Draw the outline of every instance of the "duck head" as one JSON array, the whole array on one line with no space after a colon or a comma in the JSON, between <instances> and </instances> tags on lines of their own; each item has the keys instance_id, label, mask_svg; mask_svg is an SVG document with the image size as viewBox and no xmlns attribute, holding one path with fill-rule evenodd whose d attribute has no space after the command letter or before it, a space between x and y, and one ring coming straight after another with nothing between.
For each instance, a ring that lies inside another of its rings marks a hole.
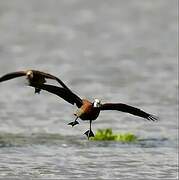
<instances>
[{"instance_id":1,"label":"duck head","mask_svg":"<svg viewBox=\"0 0 179 180\"><path fill-rule=\"evenodd\" d=\"M98 99L94 99L93 106L94 108L98 108L101 107L101 101Z\"/></svg>"},{"instance_id":2,"label":"duck head","mask_svg":"<svg viewBox=\"0 0 179 180\"><path fill-rule=\"evenodd\" d=\"M27 79L33 79L33 73L30 69L30 71L28 71L26 75L27 77Z\"/></svg>"}]
</instances>

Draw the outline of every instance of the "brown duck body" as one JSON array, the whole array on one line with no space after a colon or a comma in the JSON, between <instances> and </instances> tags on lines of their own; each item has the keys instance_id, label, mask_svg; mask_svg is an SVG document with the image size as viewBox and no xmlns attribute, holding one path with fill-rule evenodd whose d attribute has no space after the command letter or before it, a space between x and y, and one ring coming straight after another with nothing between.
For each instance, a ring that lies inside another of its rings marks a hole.
<instances>
[{"instance_id":1,"label":"brown duck body","mask_svg":"<svg viewBox=\"0 0 179 180\"><path fill-rule=\"evenodd\" d=\"M85 99L83 99L82 102L82 106L78 109L77 109L76 113L73 114L83 120L93 120L97 119L98 115L99 117L100 110L99 108L95 108L91 102Z\"/></svg>"},{"instance_id":2,"label":"brown duck body","mask_svg":"<svg viewBox=\"0 0 179 180\"><path fill-rule=\"evenodd\" d=\"M26 73L26 77L29 82L29 85L31 85L35 84L40 85L46 83L46 79L45 79L44 75L43 75L37 71L28 70ZM41 89L39 88L35 88L35 93L40 93Z\"/></svg>"},{"instance_id":3,"label":"brown duck body","mask_svg":"<svg viewBox=\"0 0 179 180\"><path fill-rule=\"evenodd\" d=\"M27 80L28 78L29 84L39 84L40 85L45 83L46 81L44 75L41 74L37 71L33 71L29 70L28 72L27 70L26 76Z\"/></svg>"}]
</instances>

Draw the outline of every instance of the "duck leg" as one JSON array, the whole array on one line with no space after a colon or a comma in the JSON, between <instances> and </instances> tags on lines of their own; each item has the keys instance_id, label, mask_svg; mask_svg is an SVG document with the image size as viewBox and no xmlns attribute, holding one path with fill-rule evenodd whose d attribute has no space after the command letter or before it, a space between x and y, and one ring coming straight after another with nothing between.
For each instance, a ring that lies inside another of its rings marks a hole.
<instances>
[{"instance_id":1,"label":"duck leg","mask_svg":"<svg viewBox=\"0 0 179 180\"><path fill-rule=\"evenodd\" d=\"M75 117L77 118L73 121L67 124L69 125L73 126L72 127L80 123L77 121L78 117Z\"/></svg>"},{"instance_id":2,"label":"duck leg","mask_svg":"<svg viewBox=\"0 0 179 180\"><path fill-rule=\"evenodd\" d=\"M37 88L35 88L35 94L38 93L36 94L40 94L41 89Z\"/></svg>"},{"instance_id":3,"label":"duck leg","mask_svg":"<svg viewBox=\"0 0 179 180\"><path fill-rule=\"evenodd\" d=\"M88 138L89 140L90 137L94 137L94 134L91 129L92 120L90 120L90 129L88 130L84 133Z\"/></svg>"},{"instance_id":4,"label":"duck leg","mask_svg":"<svg viewBox=\"0 0 179 180\"><path fill-rule=\"evenodd\" d=\"M38 84L34 82L30 82L29 80L29 85L35 88L35 92L33 93L38 94L40 94L41 88L40 90L39 84Z\"/></svg>"}]
</instances>

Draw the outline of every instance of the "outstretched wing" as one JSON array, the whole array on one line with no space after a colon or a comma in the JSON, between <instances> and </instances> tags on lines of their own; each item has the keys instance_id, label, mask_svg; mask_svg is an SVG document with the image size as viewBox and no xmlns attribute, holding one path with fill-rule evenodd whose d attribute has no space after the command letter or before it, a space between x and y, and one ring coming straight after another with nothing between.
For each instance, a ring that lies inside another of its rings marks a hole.
<instances>
[{"instance_id":1,"label":"outstretched wing","mask_svg":"<svg viewBox=\"0 0 179 180\"><path fill-rule=\"evenodd\" d=\"M30 86L37 88L39 88L43 90L45 90L53 94L55 94L65 100L69 103L74 104L72 105L76 104L78 106L76 107L81 107L82 105L82 99L72 92L64 88L55 86L54 85L42 84L39 85L35 84L30 84Z\"/></svg>"},{"instance_id":2,"label":"outstretched wing","mask_svg":"<svg viewBox=\"0 0 179 180\"><path fill-rule=\"evenodd\" d=\"M158 120L158 117L151 114L147 113L142 110L135 107L120 103L104 103L106 104L102 104L100 108L100 110L116 110L132 114L136 116L138 116L144 118L148 120L154 121Z\"/></svg>"},{"instance_id":3,"label":"outstretched wing","mask_svg":"<svg viewBox=\"0 0 179 180\"><path fill-rule=\"evenodd\" d=\"M71 90L62 82L64 81L62 81L57 77L51 74L36 70L32 70L34 74L37 74L43 76L44 78L56 80L62 87L69 90L70 92Z\"/></svg>"},{"instance_id":4,"label":"outstretched wing","mask_svg":"<svg viewBox=\"0 0 179 180\"><path fill-rule=\"evenodd\" d=\"M0 82L1 82L15 78L19 77L24 76L26 75L26 71L16 71L18 72L13 72L6 74L1 77L0 78Z\"/></svg>"}]
</instances>

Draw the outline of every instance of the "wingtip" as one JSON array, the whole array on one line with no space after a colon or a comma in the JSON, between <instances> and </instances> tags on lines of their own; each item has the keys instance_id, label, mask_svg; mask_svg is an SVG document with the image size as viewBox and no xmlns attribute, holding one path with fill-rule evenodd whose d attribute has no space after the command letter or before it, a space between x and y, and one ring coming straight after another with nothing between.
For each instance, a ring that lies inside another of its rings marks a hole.
<instances>
[{"instance_id":1,"label":"wingtip","mask_svg":"<svg viewBox=\"0 0 179 180\"><path fill-rule=\"evenodd\" d=\"M154 115L149 115L147 119L151 121L159 121L159 117Z\"/></svg>"}]
</instances>

